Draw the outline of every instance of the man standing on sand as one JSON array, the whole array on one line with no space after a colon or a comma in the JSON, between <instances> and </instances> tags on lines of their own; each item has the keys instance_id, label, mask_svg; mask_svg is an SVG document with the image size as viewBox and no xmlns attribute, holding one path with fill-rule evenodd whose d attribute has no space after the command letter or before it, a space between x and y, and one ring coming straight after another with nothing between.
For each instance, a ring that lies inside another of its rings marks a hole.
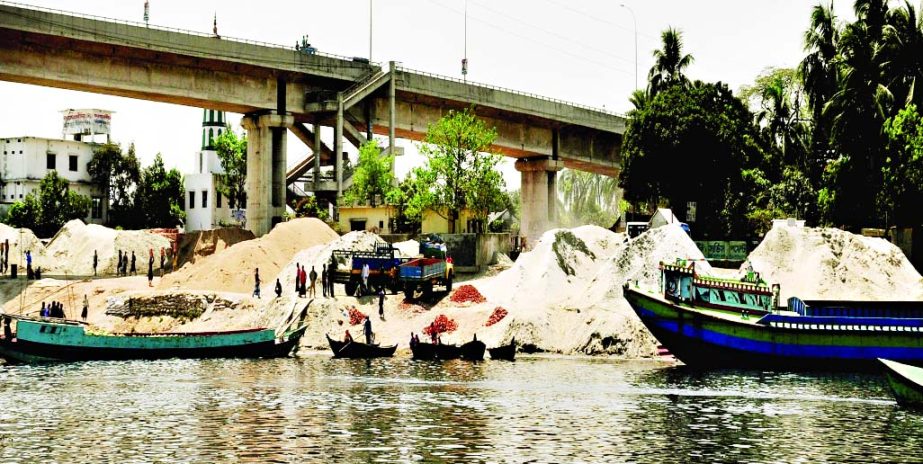
<instances>
[{"instance_id":1,"label":"man standing on sand","mask_svg":"<svg viewBox=\"0 0 923 464\"><path fill-rule=\"evenodd\" d=\"M130 272L128 272L132 275L137 275L136 262L136 256L134 251L132 251L131 255L130 268Z\"/></svg>"},{"instance_id":2,"label":"man standing on sand","mask_svg":"<svg viewBox=\"0 0 923 464\"><path fill-rule=\"evenodd\" d=\"M97 250L94 250L93 263L93 273L94 277L97 276L98 254L97 256Z\"/></svg>"},{"instance_id":3,"label":"man standing on sand","mask_svg":"<svg viewBox=\"0 0 923 464\"><path fill-rule=\"evenodd\" d=\"M116 275L119 276L121 275L121 271L123 262L123 258L122 251L118 249L118 261L116 269Z\"/></svg>"},{"instance_id":4,"label":"man standing on sand","mask_svg":"<svg viewBox=\"0 0 923 464\"><path fill-rule=\"evenodd\" d=\"M327 297L328 291L328 280L326 264L323 264L321 276L322 291L323 297Z\"/></svg>"},{"instance_id":5,"label":"man standing on sand","mask_svg":"<svg viewBox=\"0 0 923 464\"><path fill-rule=\"evenodd\" d=\"M277 298L281 297L282 291L282 286L280 281L278 277L277 280L275 287L275 291Z\"/></svg>"},{"instance_id":6,"label":"man standing on sand","mask_svg":"<svg viewBox=\"0 0 923 464\"><path fill-rule=\"evenodd\" d=\"M83 308L81 313L81 317L83 321L87 320L88 313L88 309L89 305L87 296L86 294L84 295Z\"/></svg>"},{"instance_id":7,"label":"man standing on sand","mask_svg":"<svg viewBox=\"0 0 923 464\"><path fill-rule=\"evenodd\" d=\"M300 295L302 298L306 297L307 291L307 271L305 270L305 266L302 266L299 277L300 285Z\"/></svg>"},{"instance_id":8,"label":"man standing on sand","mask_svg":"<svg viewBox=\"0 0 923 464\"><path fill-rule=\"evenodd\" d=\"M165 263L165 251L163 247L161 247L160 250L160 277L163 278L165 270L164 271Z\"/></svg>"},{"instance_id":9,"label":"man standing on sand","mask_svg":"<svg viewBox=\"0 0 923 464\"><path fill-rule=\"evenodd\" d=\"M371 322L369 317L366 317L364 324L364 332L367 344L372 344L372 329Z\"/></svg>"},{"instance_id":10,"label":"man standing on sand","mask_svg":"<svg viewBox=\"0 0 923 464\"><path fill-rule=\"evenodd\" d=\"M154 258L153 249L149 247L149 264L148 273L147 275L149 283L149 287L152 287L152 282L154 275L153 267L154 263Z\"/></svg>"},{"instance_id":11,"label":"man standing on sand","mask_svg":"<svg viewBox=\"0 0 923 464\"><path fill-rule=\"evenodd\" d=\"M379 306L379 312L380 318L383 322L384 320L384 308L385 292L383 287L378 288Z\"/></svg>"},{"instance_id":12,"label":"man standing on sand","mask_svg":"<svg viewBox=\"0 0 923 464\"><path fill-rule=\"evenodd\" d=\"M301 270L300 263L296 263L296 272L294 282L295 280L295 292L296 296L300 295L300 274Z\"/></svg>"},{"instance_id":13,"label":"man standing on sand","mask_svg":"<svg viewBox=\"0 0 923 464\"><path fill-rule=\"evenodd\" d=\"M316 298L316 284L317 274L314 268L314 266L313 265L309 275L310 283L310 294L312 298Z\"/></svg>"},{"instance_id":14,"label":"man standing on sand","mask_svg":"<svg viewBox=\"0 0 923 464\"><path fill-rule=\"evenodd\" d=\"M254 277L255 281L255 285L254 289L253 294L256 298L260 298L260 289L261 281L258 268L255 268L255 273Z\"/></svg>"},{"instance_id":15,"label":"man standing on sand","mask_svg":"<svg viewBox=\"0 0 923 464\"><path fill-rule=\"evenodd\" d=\"M368 293L369 288L368 287L368 280L370 272L369 266L366 262L362 267L361 271L362 285L362 294Z\"/></svg>"}]
</instances>

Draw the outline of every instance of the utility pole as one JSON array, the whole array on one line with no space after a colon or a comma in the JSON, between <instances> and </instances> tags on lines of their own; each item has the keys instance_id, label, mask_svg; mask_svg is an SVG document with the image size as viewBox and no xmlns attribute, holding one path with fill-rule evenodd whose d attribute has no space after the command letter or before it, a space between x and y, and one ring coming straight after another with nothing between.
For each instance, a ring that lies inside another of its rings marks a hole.
<instances>
[{"instance_id":1,"label":"utility pole","mask_svg":"<svg viewBox=\"0 0 923 464\"><path fill-rule=\"evenodd\" d=\"M467 0L465 0L464 15L464 29L463 38L464 44L462 64L462 71L463 79L466 83L466 78L468 71L467 67L468 63L467 56L467 8L468 4Z\"/></svg>"}]
</instances>

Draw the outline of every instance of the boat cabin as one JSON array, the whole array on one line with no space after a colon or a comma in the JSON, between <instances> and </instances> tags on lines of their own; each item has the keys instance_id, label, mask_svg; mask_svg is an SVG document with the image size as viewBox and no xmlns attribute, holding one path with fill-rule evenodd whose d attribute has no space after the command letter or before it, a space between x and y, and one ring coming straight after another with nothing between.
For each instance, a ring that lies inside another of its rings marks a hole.
<instances>
[{"instance_id":1,"label":"boat cabin","mask_svg":"<svg viewBox=\"0 0 923 464\"><path fill-rule=\"evenodd\" d=\"M752 314L769 314L777 305L779 285L769 286L759 278L759 274L751 271L740 281L698 275L695 270L695 261L678 260L675 264L660 263L663 296L669 300L688 303L692 305Z\"/></svg>"}]
</instances>

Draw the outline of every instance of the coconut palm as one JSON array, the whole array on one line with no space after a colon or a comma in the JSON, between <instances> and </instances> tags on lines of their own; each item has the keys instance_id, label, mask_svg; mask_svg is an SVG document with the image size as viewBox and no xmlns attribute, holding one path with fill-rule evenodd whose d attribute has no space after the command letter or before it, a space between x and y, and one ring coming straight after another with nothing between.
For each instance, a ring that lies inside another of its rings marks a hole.
<instances>
[{"instance_id":1,"label":"coconut palm","mask_svg":"<svg viewBox=\"0 0 923 464\"><path fill-rule=\"evenodd\" d=\"M804 35L805 50L809 53L800 63L799 70L801 74L808 103L815 121L819 120L824 106L837 89L837 80L838 76L834 61L836 57L840 33L831 4L825 5L817 5L812 9L810 26Z\"/></svg>"},{"instance_id":2,"label":"coconut palm","mask_svg":"<svg viewBox=\"0 0 923 464\"><path fill-rule=\"evenodd\" d=\"M662 32L662 48L653 52L655 62L649 73L649 85L651 98L661 90L675 84L686 84L688 81L683 71L693 63L694 59L691 54L683 54L682 33L671 27Z\"/></svg>"},{"instance_id":3,"label":"coconut palm","mask_svg":"<svg viewBox=\"0 0 923 464\"><path fill-rule=\"evenodd\" d=\"M884 80L894 96L895 103L900 107L910 103L915 103L918 107L923 106L923 84L923 30L923 23L915 7L908 0L902 8L893 9L888 13L887 22L884 29L884 49L882 53Z\"/></svg>"},{"instance_id":4,"label":"coconut palm","mask_svg":"<svg viewBox=\"0 0 923 464\"><path fill-rule=\"evenodd\" d=\"M558 184L564 211L574 224L594 224L609 228L619 215L619 203L621 195L616 178L601 175L588 172L567 169L561 172Z\"/></svg>"}]
</instances>

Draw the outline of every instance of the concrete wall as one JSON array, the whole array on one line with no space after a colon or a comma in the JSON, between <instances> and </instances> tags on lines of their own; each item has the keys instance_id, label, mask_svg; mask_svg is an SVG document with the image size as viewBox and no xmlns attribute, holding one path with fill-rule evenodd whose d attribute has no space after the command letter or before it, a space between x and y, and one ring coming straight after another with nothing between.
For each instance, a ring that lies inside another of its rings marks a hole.
<instances>
[{"instance_id":1,"label":"concrete wall","mask_svg":"<svg viewBox=\"0 0 923 464\"><path fill-rule=\"evenodd\" d=\"M439 234L446 243L449 255L453 258L456 270L460 272L479 272L492 263L495 252L509 253L510 247L510 234L505 233L483 234L465 234Z\"/></svg>"},{"instance_id":2,"label":"concrete wall","mask_svg":"<svg viewBox=\"0 0 923 464\"><path fill-rule=\"evenodd\" d=\"M228 224L232 223L231 210L226 198L220 195L216 188L214 175L210 173L202 174L185 174L184 179L184 201L186 213L185 231L191 231L208 230L220 227L222 223ZM190 197L189 192L194 192L195 204L190 204ZM206 206L203 208L203 192L206 192ZM220 200L221 206L217 207Z\"/></svg>"},{"instance_id":3,"label":"concrete wall","mask_svg":"<svg viewBox=\"0 0 923 464\"><path fill-rule=\"evenodd\" d=\"M376 227L379 233L390 233L389 225L390 211L390 207L377 207L373 208L367 205L358 205L356 206L341 206L339 209L339 222L341 232L348 232L353 230L351 226L353 220L362 220L366 222L365 226L362 230L374 231Z\"/></svg>"},{"instance_id":4,"label":"concrete wall","mask_svg":"<svg viewBox=\"0 0 923 464\"><path fill-rule=\"evenodd\" d=\"M430 233L445 234L449 232L449 226L447 217L447 213L440 214L434 211L427 211L423 213L422 217L421 232L424 234ZM475 219L474 215L466 210L462 210L459 215L459 218L456 225L456 231L460 233L465 233L469 232L467 226L469 219Z\"/></svg>"}]
</instances>

